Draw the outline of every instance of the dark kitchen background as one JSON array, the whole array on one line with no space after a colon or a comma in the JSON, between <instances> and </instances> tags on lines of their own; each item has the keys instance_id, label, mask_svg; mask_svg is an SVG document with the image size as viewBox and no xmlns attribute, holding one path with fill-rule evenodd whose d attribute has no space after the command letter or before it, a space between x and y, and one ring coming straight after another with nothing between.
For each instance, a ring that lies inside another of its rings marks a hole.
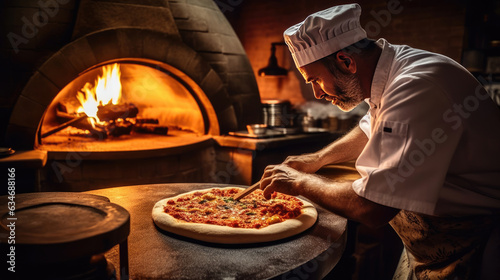
<instances>
[{"instance_id":1,"label":"dark kitchen background","mask_svg":"<svg viewBox=\"0 0 500 280\"><path fill-rule=\"evenodd\" d=\"M259 179L266 165L280 162L288 155L315 151L345 133L367 109L362 106L353 113L342 113L329 104L314 100L312 91L296 70L282 36L284 30L312 13L347 1L317 0L289 0L285 1L251 0L3 0L0 4L0 127L1 167L17 167L17 192L58 191L82 191L134 184L207 182L249 185ZM359 0L362 10L361 23L370 38L384 38L394 44L404 44L446 55L459 62L472 72L486 87L495 101L500 105L500 1L444 0ZM121 65L122 84L127 96L126 100L104 113L108 121L105 125L95 126L80 119L76 109L76 93L97 78L105 67L116 63ZM286 120L273 124L286 132L286 137L250 138L232 136L246 133L246 125L256 123L268 123L273 109ZM391 232L382 231L359 236L369 239L359 243L369 247L391 237ZM269 63L272 51L284 75L278 77L259 75ZM382 250L379 245L370 257L380 258L387 257L389 268L397 256L384 254L395 244L388 242ZM124 122L112 115L115 109L133 120ZM306 127L318 128L321 133L302 133ZM371 262L375 267L365 271L376 271L380 262Z\"/></svg>"},{"instance_id":2,"label":"dark kitchen background","mask_svg":"<svg viewBox=\"0 0 500 280\"><path fill-rule=\"evenodd\" d=\"M431 1L427 0L363 1L355 1L362 6L361 23L370 38L384 38L395 44L404 44L446 55L459 62L463 63L474 72L485 76L498 72L500 9L499 1L491 0L481 1L449 0ZM305 18L309 14L335 5L349 3L349 1L303 1L294 0L285 2L281 1L242 1L234 10L225 12L242 43L252 64L255 73L266 64L269 57L270 42L282 42L282 34L285 29ZM302 79L291 72L287 79L281 80L257 79L261 96L265 98L289 95L290 100L297 103L313 98L308 88L304 89ZM282 67L292 70L294 66L287 49L283 47L276 49L278 59ZM486 67L489 60L490 68Z\"/></svg>"}]
</instances>

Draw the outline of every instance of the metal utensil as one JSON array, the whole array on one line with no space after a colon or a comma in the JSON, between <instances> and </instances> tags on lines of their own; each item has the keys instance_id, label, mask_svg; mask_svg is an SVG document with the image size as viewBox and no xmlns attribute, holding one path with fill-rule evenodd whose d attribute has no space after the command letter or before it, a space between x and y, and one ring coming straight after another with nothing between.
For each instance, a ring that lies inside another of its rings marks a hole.
<instances>
[{"instance_id":1,"label":"metal utensil","mask_svg":"<svg viewBox=\"0 0 500 280\"><path fill-rule=\"evenodd\" d=\"M267 125L265 124L249 124L251 125L247 125L247 129L249 133L249 134L254 135L262 135L266 134L267 129Z\"/></svg>"}]
</instances>

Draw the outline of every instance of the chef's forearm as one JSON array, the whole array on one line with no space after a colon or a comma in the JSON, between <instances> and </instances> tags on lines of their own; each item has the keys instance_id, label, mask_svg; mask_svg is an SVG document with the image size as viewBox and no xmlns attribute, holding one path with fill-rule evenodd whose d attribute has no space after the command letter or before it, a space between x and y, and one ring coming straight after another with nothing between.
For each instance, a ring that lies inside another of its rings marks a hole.
<instances>
[{"instance_id":1,"label":"chef's forearm","mask_svg":"<svg viewBox=\"0 0 500 280\"><path fill-rule=\"evenodd\" d=\"M298 194L306 197L315 203L328 210L339 215L375 228L383 225L389 222L400 210L378 204L364 198L356 194L352 188L352 181L334 180L311 174L302 178L296 182L297 192Z\"/></svg>"},{"instance_id":2,"label":"chef's forearm","mask_svg":"<svg viewBox=\"0 0 500 280\"><path fill-rule=\"evenodd\" d=\"M331 144L327 146L318 152L319 158L323 166L329 164L333 164L345 162L357 159L365 146L368 140L368 139L364 132L357 126L348 133Z\"/></svg>"}]
</instances>

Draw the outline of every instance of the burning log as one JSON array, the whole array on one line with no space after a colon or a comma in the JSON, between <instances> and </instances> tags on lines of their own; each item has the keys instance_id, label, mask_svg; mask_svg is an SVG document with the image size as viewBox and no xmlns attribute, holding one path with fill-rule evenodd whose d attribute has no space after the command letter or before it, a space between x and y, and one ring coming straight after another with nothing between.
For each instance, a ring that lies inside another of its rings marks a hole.
<instances>
[{"instance_id":1,"label":"burning log","mask_svg":"<svg viewBox=\"0 0 500 280\"><path fill-rule=\"evenodd\" d=\"M90 127L91 128L87 129L90 133L92 137L96 139L101 140L107 139L108 135L108 133L104 130L102 130L98 128Z\"/></svg>"},{"instance_id":2,"label":"burning log","mask_svg":"<svg viewBox=\"0 0 500 280\"><path fill-rule=\"evenodd\" d=\"M134 131L138 133L156 134L161 135L167 135L168 131L168 127L164 126L161 126L153 124L136 124L134 127Z\"/></svg>"},{"instance_id":3,"label":"burning log","mask_svg":"<svg viewBox=\"0 0 500 280\"><path fill-rule=\"evenodd\" d=\"M97 125L92 125L90 117L85 119L71 124L72 127L87 131L90 132L87 134L83 134L88 136L89 133L92 138L99 139L101 140L106 139L108 135L104 127L101 127ZM72 115L67 114L66 116L64 114L60 116L62 117L70 117Z\"/></svg>"},{"instance_id":4,"label":"burning log","mask_svg":"<svg viewBox=\"0 0 500 280\"><path fill-rule=\"evenodd\" d=\"M124 120L122 121L110 122L106 129L107 130L109 135L116 137L123 135L127 135L130 134L134 126L131 122Z\"/></svg>"},{"instance_id":5,"label":"burning log","mask_svg":"<svg viewBox=\"0 0 500 280\"><path fill-rule=\"evenodd\" d=\"M137 118L135 123L138 124L159 124L159 120L158 119L148 118Z\"/></svg>"},{"instance_id":6,"label":"burning log","mask_svg":"<svg viewBox=\"0 0 500 280\"><path fill-rule=\"evenodd\" d=\"M96 128L95 128L90 124L88 120L88 116L84 114L80 116L72 118L72 119L46 132L41 135L41 138L44 138L62 130L67 127L70 126L81 129L90 131L89 132L93 138L102 139L106 139L107 135L106 131Z\"/></svg>"},{"instance_id":7,"label":"burning log","mask_svg":"<svg viewBox=\"0 0 500 280\"><path fill-rule=\"evenodd\" d=\"M104 139L108 136L118 137L122 135L127 135L134 131L144 133L167 134L169 127L159 126L159 119L137 118L139 110L133 103L124 103L121 99L121 87L107 87L106 84L121 85L120 77L121 73L118 64L116 63L111 66L104 66L102 76L99 76L94 85L88 83L77 92L76 98L79 104L74 100L66 100L57 104L56 111L57 122L64 123L42 135L43 138L69 126L82 130L83 132L76 131L74 135L82 135L86 137L90 135L96 138ZM81 110L85 112L86 116L80 117Z\"/></svg>"},{"instance_id":8,"label":"burning log","mask_svg":"<svg viewBox=\"0 0 500 280\"><path fill-rule=\"evenodd\" d=\"M75 115L74 114L70 114L66 112L64 112L57 110L56 113L57 118L62 119L60 120L64 120L66 121L71 120L75 118Z\"/></svg>"},{"instance_id":9,"label":"burning log","mask_svg":"<svg viewBox=\"0 0 500 280\"><path fill-rule=\"evenodd\" d=\"M98 106L97 117L102 121L114 121L120 118L122 119L131 118L135 118L139 112L137 107L133 104L129 103L124 103L122 104L116 104L118 105L112 104L102 105Z\"/></svg>"},{"instance_id":10,"label":"burning log","mask_svg":"<svg viewBox=\"0 0 500 280\"><path fill-rule=\"evenodd\" d=\"M75 133L71 134L74 136L88 137L90 136L97 139L107 139L108 136L117 137L131 134L132 132L146 134L167 135L169 128L166 126L159 125L159 120L154 118L137 118L139 111L135 105L130 103L124 103L116 105L112 104L102 105L98 106L97 115L101 122L99 123L91 123L91 119L85 115L81 117L81 113L68 112L68 106L60 102L56 108L56 116L63 124L43 134L42 138L46 137L63 129L69 126L89 132Z\"/></svg>"}]
</instances>

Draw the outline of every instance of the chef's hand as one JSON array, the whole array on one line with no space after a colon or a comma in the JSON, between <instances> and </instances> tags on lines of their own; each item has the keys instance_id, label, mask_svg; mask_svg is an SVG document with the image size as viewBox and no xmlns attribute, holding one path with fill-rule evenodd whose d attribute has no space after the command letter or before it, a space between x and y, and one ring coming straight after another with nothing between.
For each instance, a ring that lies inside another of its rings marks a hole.
<instances>
[{"instance_id":1,"label":"chef's hand","mask_svg":"<svg viewBox=\"0 0 500 280\"><path fill-rule=\"evenodd\" d=\"M263 190L265 199L270 199L271 195L274 191L283 193L291 195L298 195L299 180L304 174L292 168L286 164L280 164L278 165L270 165L265 168L261 181L260 188Z\"/></svg>"},{"instance_id":2,"label":"chef's hand","mask_svg":"<svg viewBox=\"0 0 500 280\"><path fill-rule=\"evenodd\" d=\"M292 168L305 173L314 173L320 169L323 165L320 161L319 155L316 153L309 153L307 154L298 155L292 156L288 156L283 163L283 164L287 165Z\"/></svg>"}]
</instances>

